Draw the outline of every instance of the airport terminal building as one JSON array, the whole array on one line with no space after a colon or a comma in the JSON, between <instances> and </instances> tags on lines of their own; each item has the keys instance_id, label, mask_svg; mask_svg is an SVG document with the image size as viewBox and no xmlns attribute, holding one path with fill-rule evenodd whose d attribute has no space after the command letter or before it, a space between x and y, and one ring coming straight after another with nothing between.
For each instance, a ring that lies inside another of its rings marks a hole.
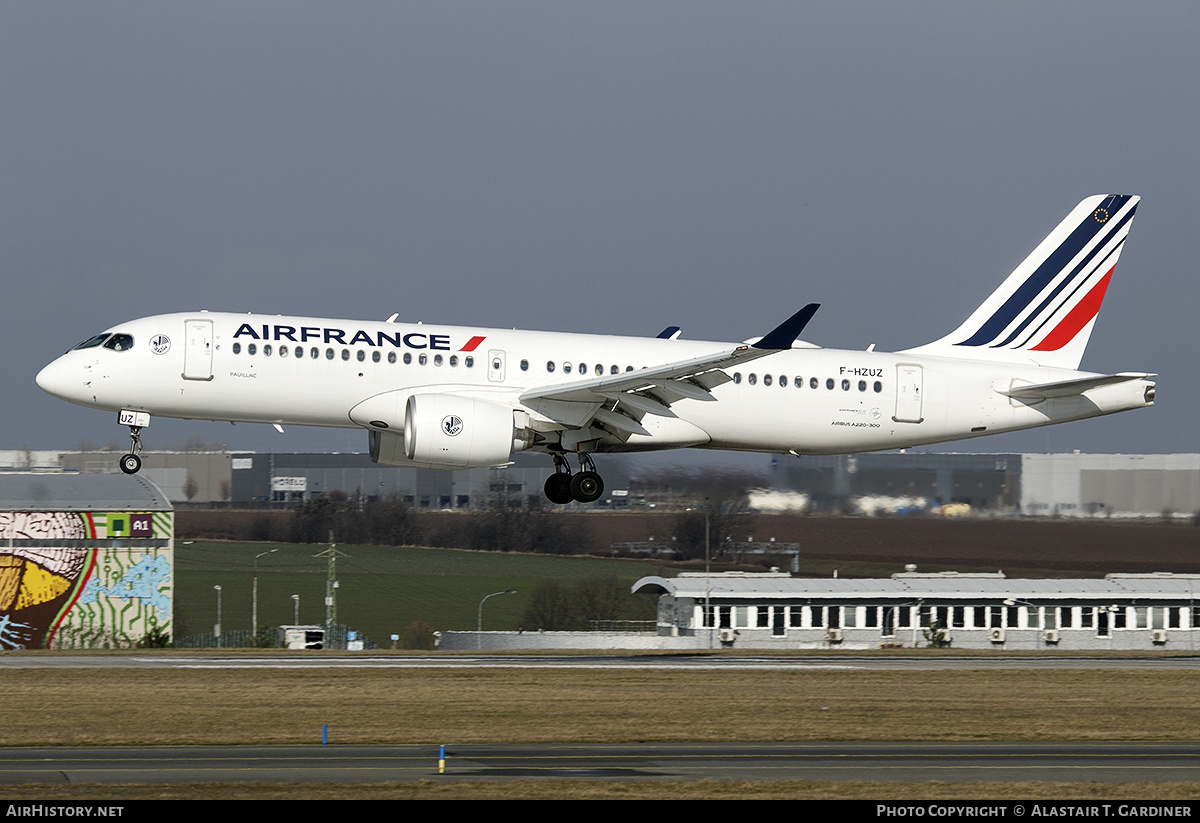
<instances>
[{"instance_id":1,"label":"airport terminal building","mask_svg":"<svg viewBox=\"0 0 1200 823\"><path fill-rule=\"evenodd\" d=\"M682 648L849 649L909 648L942 645L961 649L1028 650L1200 650L1200 575L1156 574L1111 574L1102 579L1008 579L1002 574L927 573L903 572L886 579L795 578L783 573L734 573L686 573L674 578L646 577L636 583L634 592L658 592L657 634L680 639Z\"/></svg>"}]
</instances>

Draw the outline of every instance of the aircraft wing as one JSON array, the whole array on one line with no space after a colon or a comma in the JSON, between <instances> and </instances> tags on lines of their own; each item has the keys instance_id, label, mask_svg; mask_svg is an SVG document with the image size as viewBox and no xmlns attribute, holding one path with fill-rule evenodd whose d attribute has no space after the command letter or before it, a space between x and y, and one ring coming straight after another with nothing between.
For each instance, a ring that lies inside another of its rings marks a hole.
<instances>
[{"instance_id":1,"label":"aircraft wing","mask_svg":"<svg viewBox=\"0 0 1200 823\"><path fill-rule=\"evenodd\" d=\"M1056 382L1015 386L999 393L1016 398L1041 398L1064 397L1078 395L1094 388L1153 377L1152 373L1119 373L1110 375L1097 375Z\"/></svg>"},{"instance_id":2,"label":"aircraft wing","mask_svg":"<svg viewBox=\"0 0 1200 823\"><path fill-rule=\"evenodd\" d=\"M649 434L639 422L645 414L676 417L670 405L684 399L715 401L710 390L731 380L724 369L752 361L790 347L818 308L818 304L809 304L757 342L699 357L635 371L533 388L519 396L522 403L567 426L584 427L595 421L626 434Z\"/></svg>"}]
</instances>

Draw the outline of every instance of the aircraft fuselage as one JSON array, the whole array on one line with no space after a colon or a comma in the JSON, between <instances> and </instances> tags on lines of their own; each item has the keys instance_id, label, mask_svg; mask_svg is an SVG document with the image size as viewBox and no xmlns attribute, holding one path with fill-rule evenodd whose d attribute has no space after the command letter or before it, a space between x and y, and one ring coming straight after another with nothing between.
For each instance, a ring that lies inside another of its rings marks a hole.
<instances>
[{"instance_id":1,"label":"aircraft fuselage","mask_svg":"<svg viewBox=\"0 0 1200 823\"><path fill-rule=\"evenodd\" d=\"M530 389L643 369L711 353L737 344L563 333L201 312L153 316L114 326L108 334L129 336L130 348L118 350L99 345L67 352L39 373L38 383L49 392L79 405L110 410L134 409L160 417L353 428L365 427L350 414L361 402L385 393L468 393L519 409L521 395ZM1070 370L883 352L824 349L800 344L727 371L732 380L712 389L713 402L683 400L670 407L675 417L648 415L641 420L651 436L601 437L596 452L635 451L686 447L807 454L850 453L945 442L1081 419L1149 405L1147 380L1130 381L1066 397L1025 403L1000 393L1015 385L1048 383L1092 374ZM554 426L534 412L532 423Z\"/></svg>"}]
</instances>

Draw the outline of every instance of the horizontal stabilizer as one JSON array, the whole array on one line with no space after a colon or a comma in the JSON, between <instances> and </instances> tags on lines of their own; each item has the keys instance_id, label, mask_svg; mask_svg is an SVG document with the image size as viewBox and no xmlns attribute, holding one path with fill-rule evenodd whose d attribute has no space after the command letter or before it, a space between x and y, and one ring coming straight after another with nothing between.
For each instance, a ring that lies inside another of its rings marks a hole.
<instances>
[{"instance_id":1,"label":"horizontal stabilizer","mask_svg":"<svg viewBox=\"0 0 1200 823\"><path fill-rule=\"evenodd\" d=\"M1074 396L1098 387L1145 379L1155 376L1151 373L1119 373L1110 375L1096 375L1068 380L1046 383L1015 386L999 393L1016 398L1045 398Z\"/></svg>"}]
</instances>

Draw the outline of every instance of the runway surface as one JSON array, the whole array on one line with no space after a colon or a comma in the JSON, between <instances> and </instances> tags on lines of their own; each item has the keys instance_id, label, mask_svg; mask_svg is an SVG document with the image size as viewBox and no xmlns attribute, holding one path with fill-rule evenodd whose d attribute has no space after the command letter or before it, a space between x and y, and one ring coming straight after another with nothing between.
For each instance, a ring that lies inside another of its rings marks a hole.
<instances>
[{"instance_id":1,"label":"runway surface","mask_svg":"<svg viewBox=\"0 0 1200 823\"><path fill-rule=\"evenodd\" d=\"M1155 655L1120 657L1090 656L857 656L801 655L776 657L681 655L432 655L308 654L232 655L208 654L191 656L165 655L121 655L29 654L17 652L0 655L0 668L427 668L543 668L716 670L810 670L875 671L990 670L1013 669L1200 670L1200 656L1180 655Z\"/></svg>"},{"instance_id":2,"label":"runway surface","mask_svg":"<svg viewBox=\"0 0 1200 823\"><path fill-rule=\"evenodd\" d=\"M437 745L361 746L20 748L0 749L0 784L137 783L144 784L253 782L282 783L499 780L538 778L624 780L798 780L927 781L1180 782L1200 780L1200 749L1193 744L1045 743L1041 744L833 743L807 744L768 743L756 744L492 745L448 746L446 772L439 775Z\"/></svg>"}]
</instances>

